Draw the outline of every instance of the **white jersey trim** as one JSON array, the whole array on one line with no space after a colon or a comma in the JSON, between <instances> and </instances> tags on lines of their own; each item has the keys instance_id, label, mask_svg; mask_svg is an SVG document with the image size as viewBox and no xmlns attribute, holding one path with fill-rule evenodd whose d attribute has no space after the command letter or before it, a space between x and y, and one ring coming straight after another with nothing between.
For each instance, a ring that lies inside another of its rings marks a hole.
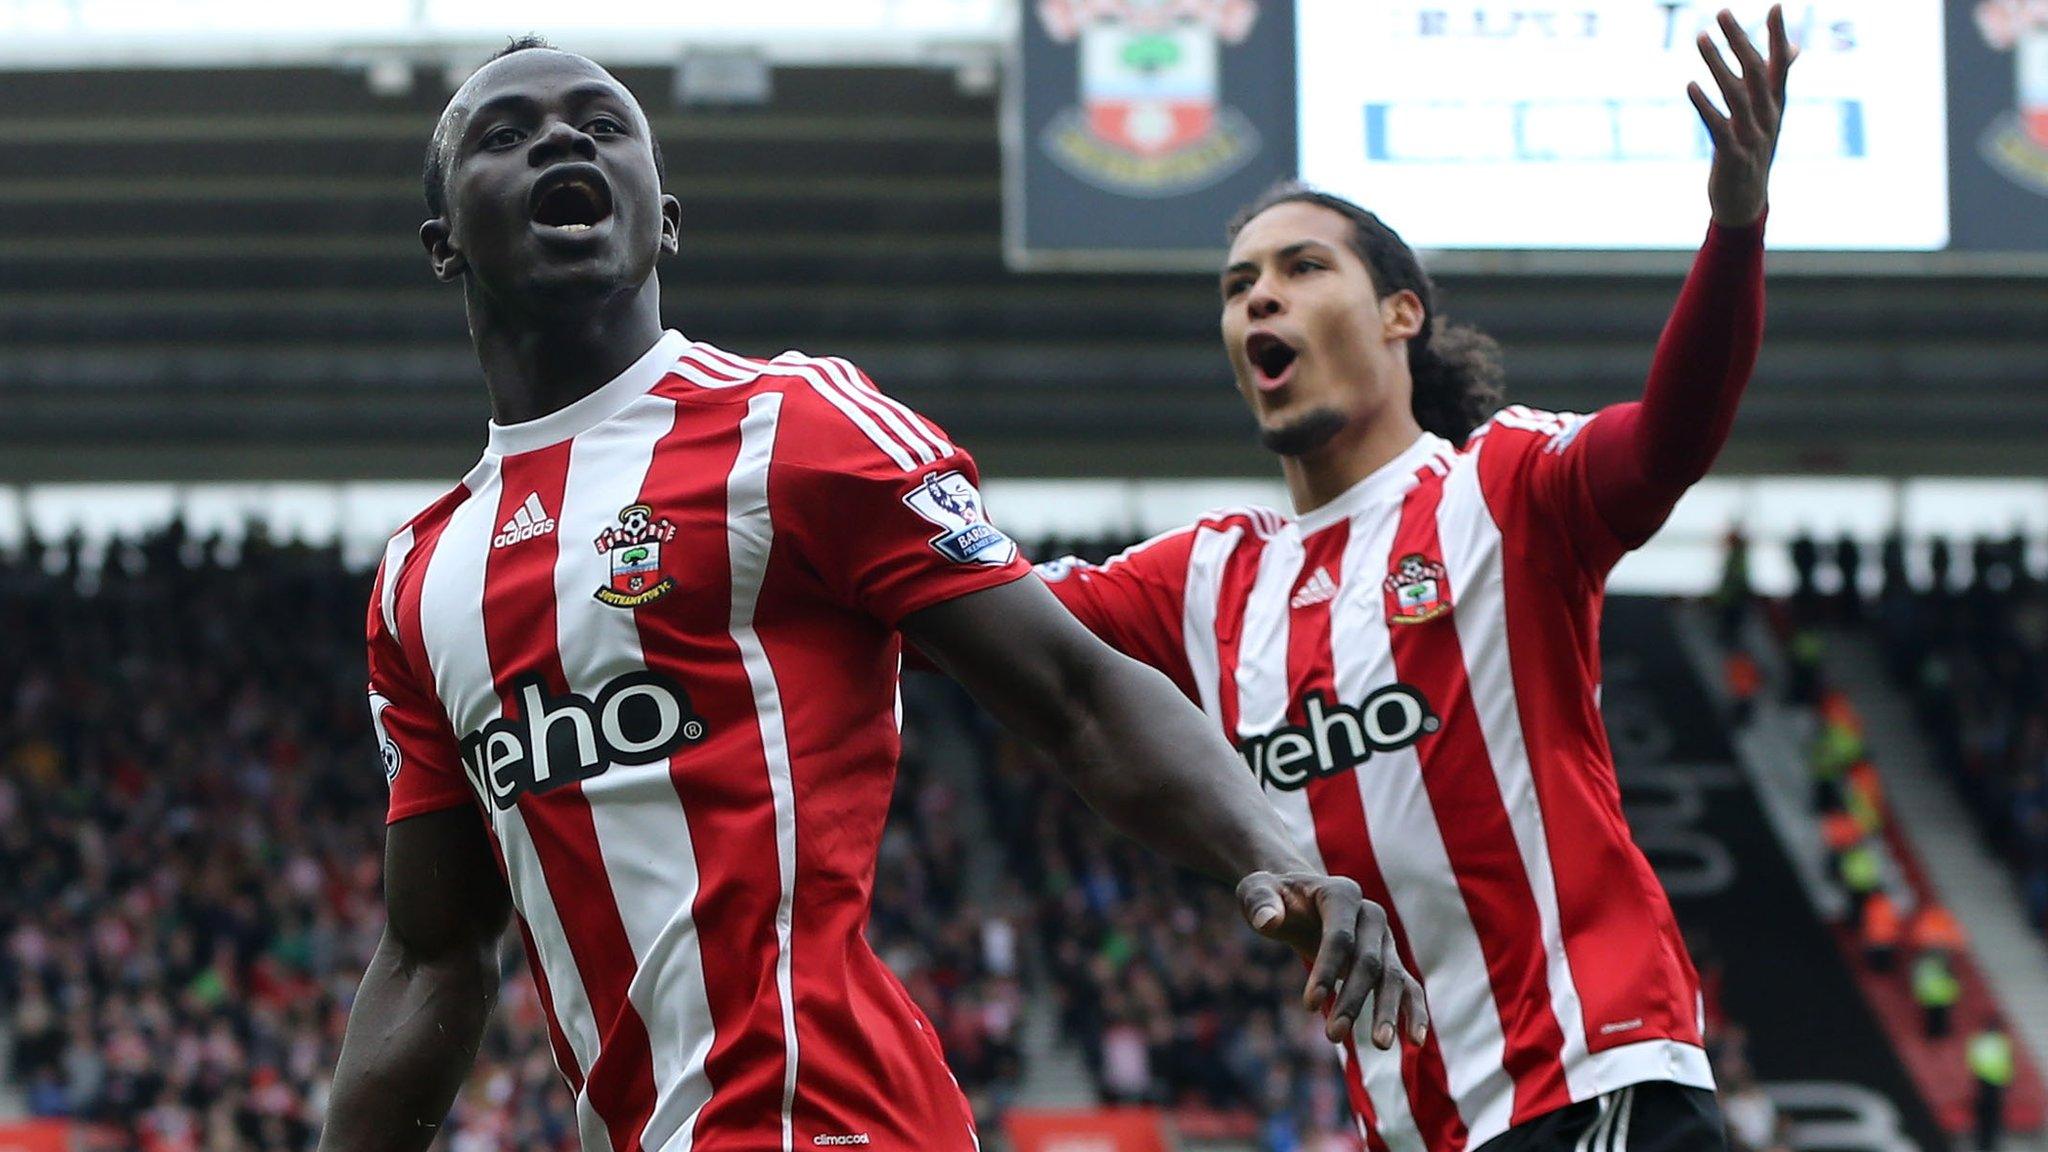
<instances>
[{"instance_id":1,"label":"white jersey trim","mask_svg":"<svg viewBox=\"0 0 2048 1152\"><path fill-rule=\"evenodd\" d=\"M380 610L387 633L396 641L399 637L397 613L398 585L403 566L415 543L415 528L409 524L393 536L388 543L381 567Z\"/></svg>"},{"instance_id":2,"label":"white jersey trim","mask_svg":"<svg viewBox=\"0 0 2048 1152\"><path fill-rule=\"evenodd\" d=\"M499 455L510 455L547 447L570 438L610 418L635 399L653 389L691 342L680 333L669 329L618 376L581 399L538 418L507 425L493 421L489 424L487 452Z\"/></svg>"},{"instance_id":3,"label":"white jersey trim","mask_svg":"<svg viewBox=\"0 0 2048 1152\"><path fill-rule=\"evenodd\" d=\"M791 943L796 865L796 823L792 768L782 703L775 672L754 624L754 614L767 567L774 529L767 488L783 396L778 392L765 392L751 398L740 426L741 448L728 480L727 529L732 585L730 632L740 652L752 690L775 813L776 845L781 890L775 920L778 948L776 977L785 1043L785 1072L781 1110L781 1140L784 1152L794 1152L793 1108L797 1085L799 1052L793 997Z\"/></svg>"}]
</instances>

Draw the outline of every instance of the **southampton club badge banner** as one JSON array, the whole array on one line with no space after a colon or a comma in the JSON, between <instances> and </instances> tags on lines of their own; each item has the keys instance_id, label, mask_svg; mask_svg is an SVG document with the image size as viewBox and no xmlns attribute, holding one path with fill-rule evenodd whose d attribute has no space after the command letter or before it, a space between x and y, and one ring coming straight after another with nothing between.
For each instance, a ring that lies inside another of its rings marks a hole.
<instances>
[{"instance_id":1,"label":"southampton club badge banner","mask_svg":"<svg viewBox=\"0 0 2048 1152\"><path fill-rule=\"evenodd\" d=\"M2040 0L1946 0L1952 241L1956 249L2000 252L2048 251L2048 4Z\"/></svg>"},{"instance_id":2,"label":"southampton club badge banner","mask_svg":"<svg viewBox=\"0 0 2048 1152\"><path fill-rule=\"evenodd\" d=\"M1295 170L1293 0L1026 0L1021 7L1020 66L1010 68L1006 101L1006 226L1010 263L1019 268L1212 267L1224 249L1223 226L1237 208Z\"/></svg>"}]
</instances>

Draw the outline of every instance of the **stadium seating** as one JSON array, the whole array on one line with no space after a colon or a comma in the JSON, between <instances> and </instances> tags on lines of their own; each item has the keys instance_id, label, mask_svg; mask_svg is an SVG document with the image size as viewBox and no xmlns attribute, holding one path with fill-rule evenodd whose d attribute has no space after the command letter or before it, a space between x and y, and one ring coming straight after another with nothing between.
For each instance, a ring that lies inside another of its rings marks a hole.
<instances>
[{"instance_id":1,"label":"stadium seating","mask_svg":"<svg viewBox=\"0 0 2048 1152\"><path fill-rule=\"evenodd\" d=\"M97 572L73 548L32 545L0 570L0 834L0 1031L13 1033L12 1077L31 1113L102 1125L114 1146L160 1152L239 1147L270 1151L311 1147L354 988L379 936L383 790L361 709L364 574L346 570L332 551L248 540L231 559L222 544L169 533L114 552ZM961 1082L988 1113L1016 1080L1015 1024L1020 997L1014 953L989 945L997 918L966 909L957 886L962 851L948 809L959 801L918 756L914 729L877 878L873 938L941 1029ZM537 997L511 946L503 998L477 1066L449 1121L447 1148L576 1149L575 1115L548 1053Z\"/></svg>"}]
</instances>

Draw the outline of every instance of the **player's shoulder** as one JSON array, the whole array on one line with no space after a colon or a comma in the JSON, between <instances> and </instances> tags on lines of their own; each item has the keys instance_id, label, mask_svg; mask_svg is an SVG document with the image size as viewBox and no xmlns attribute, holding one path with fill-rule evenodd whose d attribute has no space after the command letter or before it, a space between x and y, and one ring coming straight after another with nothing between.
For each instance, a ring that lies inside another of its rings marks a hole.
<instances>
[{"instance_id":1,"label":"player's shoulder","mask_svg":"<svg viewBox=\"0 0 2048 1152\"><path fill-rule=\"evenodd\" d=\"M1246 540L1265 541L1280 533L1291 520L1286 514L1271 508L1254 504L1216 507L1206 511L1182 531L1192 534L1205 530L1215 532L1239 531Z\"/></svg>"},{"instance_id":2,"label":"player's shoulder","mask_svg":"<svg viewBox=\"0 0 2048 1152\"><path fill-rule=\"evenodd\" d=\"M1463 449L1466 454L1476 453L1490 443L1506 447L1510 445L1517 451L1538 451L1553 454L1562 452L1572 444L1596 414L1546 410L1523 405L1508 405L1498 411L1470 434Z\"/></svg>"},{"instance_id":3,"label":"player's shoulder","mask_svg":"<svg viewBox=\"0 0 2048 1152\"><path fill-rule=\"evenodd\" d=\"M780 463L836 470L876 469L912 473L956 455L956 447L936 424L881 390L865 372L847 358L788 350L770 359L745 358L701 345L684 356L685 367L702 371L708 362L720 366L729 389L778 395L775 457Z\"/></svg>"}]
</instances>

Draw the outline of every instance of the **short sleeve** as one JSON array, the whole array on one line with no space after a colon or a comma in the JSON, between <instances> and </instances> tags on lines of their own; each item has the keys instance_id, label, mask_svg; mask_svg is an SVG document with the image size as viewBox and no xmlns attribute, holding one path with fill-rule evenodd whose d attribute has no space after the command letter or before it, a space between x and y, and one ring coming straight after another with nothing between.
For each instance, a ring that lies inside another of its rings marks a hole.
<instances>
[{"instance_id":1,"label":"short sleeve","mask_svg":"<svg viewBox=\"0 0 2048 1152\"><path fill-rule=\"evenodd\" d=\"M1617 535L1595 503L1589 475L1586 428L1602 415L1543 411L1517 405L1504 408L1474 434L1467 448L1477 451L1480 480L1488 504L1506 532L1523 535L1531 544L1560 543L1580 573L1601 581L1632 545Z\"/></svg>"},{"instance_id":2,"label":"short sleeve","mask_svg":"<svg viewBox=\"0 0 2048 1152\"><path fill-rule=\"evenodd\" d=\"M1098 566L1069 556L1037 565L1036 572L1068 610L1091 631L1122 653L1165 672L1191 698L1198 698L1188 660L1183 620L1187 574L1197 530L1194 526L1163 534L1133 547Z\"/></svg>"},{"instance_id":3,"label":"short sleeve","mask_svg":"<svg viewBox=\"0 0 2048 1152\"><path fill-rule=\"evenodd\" d=\"M389 792L387 824L473 801L463 773L457 744L438 700L421 686L396 631L395 596L387 596L385 584L394 574L381 567L369 604L367 657L370 718Z\"/></svg>"},{"instance_id":4,"label":"short sleeve","mask_svg":"<svg viewBox=\"0 0 2048 1152\"><path fill-rule=\"evenodd\" d=\"M935 424L879 393L848 363L832 360L838 371L818 388L791 390L778 440L776 473L771 479L771 500L790 505L795 547L835 599L894 628L908 615L935 604L1021 579L1031 571L1015 543L990 520L981 495L978 468L968 453L952 444Z\"/></svg>"}]
</instances>

